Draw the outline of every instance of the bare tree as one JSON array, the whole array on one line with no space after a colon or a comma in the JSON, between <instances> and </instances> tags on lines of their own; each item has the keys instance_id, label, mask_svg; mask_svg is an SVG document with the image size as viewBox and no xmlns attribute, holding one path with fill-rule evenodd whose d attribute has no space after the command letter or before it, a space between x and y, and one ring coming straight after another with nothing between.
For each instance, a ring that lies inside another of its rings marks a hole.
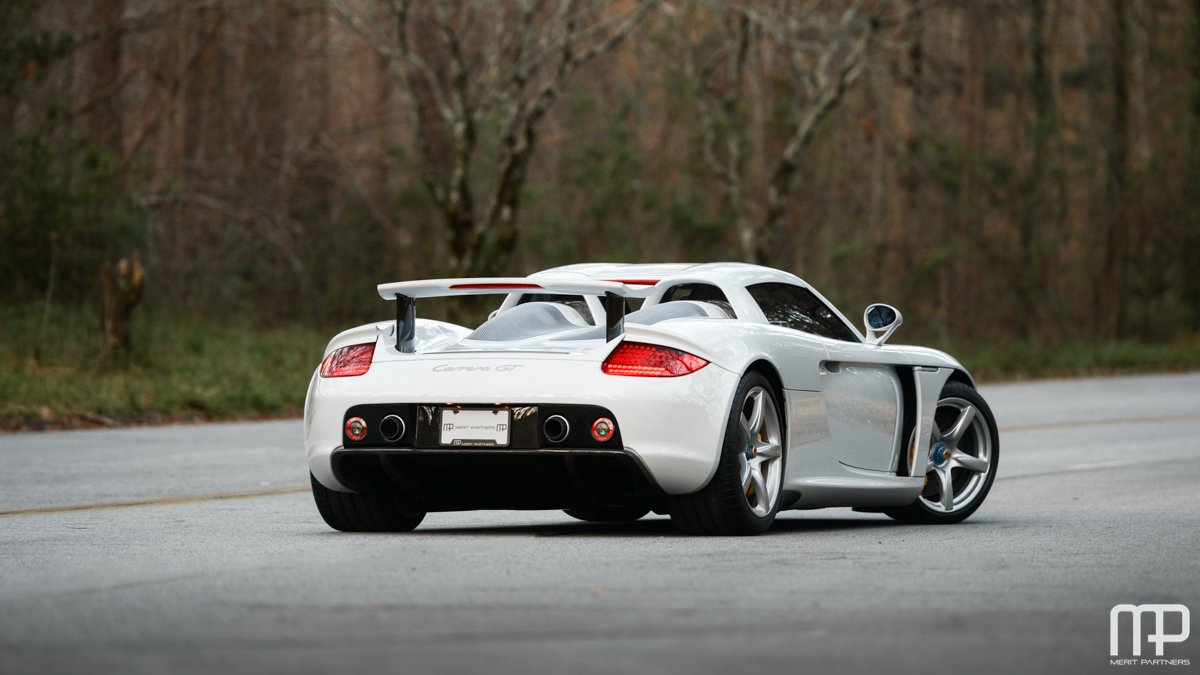
<instances>
[{"instance_id":1,"label":"bare tree","mask_svg":"<svg viewBox=\"0 0 1200 675\"><path fill-rule=\"evenodd\" d=\"M329 0L338 17L389 62L389 68L403 90L424 184L447 224L449 241L449 272L458 276L493 271L515 246L519 233L517 218L527 171L537 142L540 123L579 67L612 51L638 25L658 0L637 0L631 3L612 0L522 0L504 3L479 0L413 3L409 0ZM495 128L496 139L480 139Z\"/></svg>"},{"instance_id":2,"label":"bare tree","mask_svg":"<svg viewBox=\"0 0 1200 675\"><path fill-rule=\"evenodd\" d=\"M1029 46L1032 66L1028 83L1033 105L1031 156L1028 167L1021 170L1016 198L1016 220L1018 238L1017 265L1022 271L1015 279L1016 301L1022 309L1015 315L1017 332L1024 337L1029 337L1034 324L1038 323L1038 309L1047 303L1046 299L1038 302L1038 294L1044 292L1044 284L1048 282L1045 266L1046 230L1057 232L1055 211L1050 192L1056 187L1052 176L1054 144L1058 133L1058 118L1051 74L1047 60L1049 19L1045 0L1029 0Z\"/></svg>"},{"instance_id":3,"label":"bare tree","mask_svg":"<svg viewBox=\"0 0 1200 675\"><path fill-rule=\"evenodd\" d=\"M699 106L702 155L709 172L718 182L745 258L754 259L756 248L754 237L755 229L751 222L744 193L748 132L743 103L747 65L752 44L757 47L760 33L751 22L749 13L740 5L700 0L692 0L670 14L676 24L673 34L680 38L683 58L680 62L684 75L695 90Z\"/></svg>"},{"instance_id":4,"label":"bare tree","mask_svg":"<svg viewBox=\"0 0 1200 675\"><path fill-rule=\"evenodd\" d=\"M777 6L767 5L755 12L755 19L762 26L768 37L787 57L795 101L791 105L792 114L788 121L789 134L782 151L773 163L767 198L767 213L751 237L757 247L753 259L759 261L768 260L775 246L774 238L785 216L795 174L799 170L803 152L810 143L819 124L842 100L846 92L858 79L866 63L868 50L878 25L878 17L868 13L856 2L825 5L819 2L796 8L796 3L784 2Z\"/></svg>"},{"instance_id":5,"label":"bare tree","mask_svg":"<svg viewBox=\"0 0 1200 675\"><path fill-rule=\"evenodd\" d=\"M1127 206L1129 175L1129 22L1129 5L1119 0L1113 0L1111 13L1112 54L1111 58L1112 80L1112 112L1105 192L1107 215L1102 267L1098 275L1102 295L1098 300L1097 306L1102 308L1102 334L1111 339L1118 337L1124 320L1125 311L1121 290L1126 278L1128 253Z\"/></svg>"},{"instance_id":6,"label":"bare tree","mask_svg":"<svg viewBox=\"0 0 1200 675\"><path fill-rule=\"evenodd\" d=\"M826 2L822 0L726 3L715 0L689 0L675 13L684 51L683 68L699 95L704 159L726 198L744 259L755 263L772 260L776 235L782 225L803 155L822 121L838 106L860 76L879 28L905 21L910 13L920 11L929 3L917 2L901 8L891 3L861 2ZM759 214L751 215L751 200L744 185L748 130L744 111L740 106L749 61L757 56L771 59L770 76L785 75L788 86L784 136L776 149L762 148L769 173L765 205Z\"/></svg>"}]
</instances>

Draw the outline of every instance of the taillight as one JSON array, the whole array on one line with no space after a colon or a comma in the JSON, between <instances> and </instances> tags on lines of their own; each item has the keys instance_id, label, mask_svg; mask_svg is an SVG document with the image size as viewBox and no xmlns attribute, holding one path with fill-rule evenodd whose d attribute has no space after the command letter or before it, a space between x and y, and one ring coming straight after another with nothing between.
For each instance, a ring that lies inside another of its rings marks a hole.
<instances>
[{"instance_id":1,"label":"taillight","mask_svg":"<svg viewBox=\"0 0 1200 675\"><path fill-rule=\"evenodd\" d=\"M321 377L329 378L338 377L359 376L365 374L370 368L376 343L364 343L339 348L329 353L322 362L319 373Z\"/></svg>"},{"instance_id":2,"label":"taillight","mask_svg":"<svg viewBox=\"0 0 1200 675\"><path fill-rule=\"evenodd\" d=\"M707 365L707 361L699 357L680 350L662 346L635 342L622 342L608 357L602 365L602 372L612 375L648 377L674 377L688 374L697 371Z\"/></svg>"}]
</instances>

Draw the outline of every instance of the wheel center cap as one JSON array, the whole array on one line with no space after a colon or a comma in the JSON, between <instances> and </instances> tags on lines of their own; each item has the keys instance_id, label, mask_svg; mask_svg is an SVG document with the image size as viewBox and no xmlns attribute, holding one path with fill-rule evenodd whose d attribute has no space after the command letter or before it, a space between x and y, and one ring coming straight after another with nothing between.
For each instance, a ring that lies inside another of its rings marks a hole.
<instances>
[{"instance_id":1,"label":"wheel center cap","mask_svg":"<svg viewBox=\"0 0 1200 675\"><path fill-rule=\"evenodd\" d=\"M946 445L942 443L938 443L933 450L932 457L934 462L939 465L947 461L950 448Z\"/></svg>"}]
</instances>

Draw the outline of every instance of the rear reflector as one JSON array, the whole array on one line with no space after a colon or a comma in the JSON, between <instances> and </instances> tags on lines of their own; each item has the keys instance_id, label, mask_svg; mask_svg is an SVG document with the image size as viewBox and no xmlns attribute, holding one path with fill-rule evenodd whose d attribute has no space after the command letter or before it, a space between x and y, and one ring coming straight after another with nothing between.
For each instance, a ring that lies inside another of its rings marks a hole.
<instances>
[{"instance_id":1,"label":"rear reflector","mask_svg":"<svg viewBox=\"0 0 1200 675\"><path fill-rule=\"evenodd\" d=\"M345 428L345 432L348 438L355 441L360 441L365 438L367 431L367 423L360 417L353 417L346 422Z\"/></svg>"},{"instance_id":2,"label":"rear reflector","mask_svg":"<svg viewBox=\"0 0 1200 675\"><path fill-rule=\"evenodd\" d=\"M341 347L328 354L322 362L319 373L321 377L330 378L338 377L359 376L365 374L371 365L376 344L372 342Z\"/></svg>"},{"instance_id":3,"label":"rear reflector","mask_svg":"<svg viewBox=\"0 0 1200 675\"><path fill-rule=\"evenodd\" d=\"M608 357L602 365L602 372L611 375L647 377L674 377L689 374L699 370L708 364L706 360L683 351L663 346L633 342L622 342Z\"/></svg>"},{"instance_id":4,"label":"rear reflector","mask_svg":"<svg viewBox=\"0 0 1200 675\"><path fill-rule=\"evenodd\" d=\"M592 435L595 440L601 442L606 442L613 437L614 426L612 420L608 418L599 418L593 424L591 430Z\"/></svg>"}]
</instances>

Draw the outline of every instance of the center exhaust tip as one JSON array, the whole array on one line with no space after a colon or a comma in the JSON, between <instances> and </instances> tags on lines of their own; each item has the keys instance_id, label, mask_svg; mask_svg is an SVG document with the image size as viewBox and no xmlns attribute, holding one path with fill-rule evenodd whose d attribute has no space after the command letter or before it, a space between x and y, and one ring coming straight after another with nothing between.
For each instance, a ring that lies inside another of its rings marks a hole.
<instances>
[{"instance_id":1,"label":"center exhaust tip","mask_svg":"<svg viewBox=\"0 0 1200 675\"><path fill-rule=\"evenodd\" d=\"M560 443L567 439L570 431L570 426L568 421L561 415L552 415L546 419L543 425L543 431L546 438L553 443Z\"/></svg>"}]
</instances>

